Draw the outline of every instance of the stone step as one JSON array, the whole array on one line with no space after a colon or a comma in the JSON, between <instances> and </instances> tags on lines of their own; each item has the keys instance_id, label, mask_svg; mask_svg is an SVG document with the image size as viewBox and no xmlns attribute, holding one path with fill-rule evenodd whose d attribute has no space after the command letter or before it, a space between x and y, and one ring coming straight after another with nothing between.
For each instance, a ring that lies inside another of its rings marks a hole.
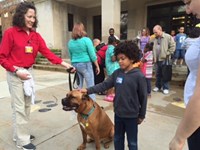
<instances>
[{"instance_id":1,"label":"stone step","mask_svg":"<svg viewBox=\"0 0 200 150\"><path fill-rule=\"evenodd\" d=\"M53 71L66 72L66 69L63 67L59 65L46 65L38 64L34 64L33 67L35 69L44 70Z\"/></svg>"},{"instance_id":2,"label":"stone step","mask_svg":"<svg viewBox=\"0 0 200 150\"><path fill-rule=\"evenodd\" d=\"M52 64L48 59L44 58L38 58L40 59L36 61L36 64L47 65L51 65ZM70 63L70 60L68 59L61 59L64 61L68 63Z\"/></svg>"}]
</instances>

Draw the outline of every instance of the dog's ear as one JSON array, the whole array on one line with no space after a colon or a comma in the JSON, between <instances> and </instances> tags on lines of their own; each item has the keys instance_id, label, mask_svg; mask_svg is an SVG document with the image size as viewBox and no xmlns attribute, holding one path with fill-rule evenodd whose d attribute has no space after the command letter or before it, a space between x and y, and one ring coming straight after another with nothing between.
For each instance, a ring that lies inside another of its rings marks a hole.
<instances>
[{"instance_id":1,"label":"dog's ear","mask_svg":"<svg viewBox=\"0 0 200 150\"><path fill-rule=\"evenodd\" d=\"M85 99L85 101L90 99L89 95L85 93L83 93L82 98L83 102Z\"/></svg>"}]
</instances>

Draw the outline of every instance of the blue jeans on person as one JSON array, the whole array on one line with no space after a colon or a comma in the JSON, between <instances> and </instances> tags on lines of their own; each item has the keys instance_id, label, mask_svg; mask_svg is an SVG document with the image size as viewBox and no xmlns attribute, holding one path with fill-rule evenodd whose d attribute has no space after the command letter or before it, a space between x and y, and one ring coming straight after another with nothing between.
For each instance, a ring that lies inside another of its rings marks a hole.
<instances>
[{"instance_id":1,"label":"blue jeans on person","mask_svg":"<svg viewBox=\"0 0 200 150\"><path fill-rule=\"evenodd\" d=\"M162 66L164 61L157 61L156 64L156 81L155 86L160 89L163 88L163 90L167 89L168 90L169 89L169 85L168 82L164 82L162 79Z\"/></svg>"},{"instance_id":2,"label":"blue jeans on person","mask_svg":"<svg viewBox=\"0 0 200 150\"><path fill-rule=\"evenodd\" d=\"M147 88L147 93L150 94L151 94L151 78L146 78Z\"/></svg>"},{"instance_id":3,"label":"blue jeans on person","mask_svg":"<svg viewBox=\"0 0 200 150\"><path fill-rule=\"evenodd\" d=\"M188 146L189 150L200 150L200 128L199 128L188 138L187 142L188 140Z\"/></svg>"},{"instance_id":4,"label":"blue jeans on person","mask_svg":"<svg viewBox=\"0 0 200 150\"><path fill-rule=\"evenodd\" d=\"M115 113L114 122L115 126L114 143L115 150L124 150L125 132L127 136L127 138L129 150L138 150L137 141L138 126L137 121L139 119L135 118L122 118L118 116Z\"/></svg>"},{"instance_id":5,"label":"blue jeans on person","mask_svg":"<svg viewBox=\"0 0 200 150\"><path fill-rule=\"evenodd\" d=\"M79 79L80 82L79 87L79 88L83 88L83 83L85 78L86 86L87 88L90 87L94 86L94 76L93 72L92 63L90 62L86 62L84 63L74 63L72 64L76 69ZM89 96L95 101L95 94L90 94Z\"/></svg>"},{"instance_id":6,"label":"blue jeans on person","mask_svg":"<svg viewBox=\"0 0 200 150\"><path fill-rule=\"evenodd\" d=\"M175 56L174 54L175 58L176 59L184 59L185 54L185 50L183 49L176 49L175 52Z\"/></svg>"}]
</instances>

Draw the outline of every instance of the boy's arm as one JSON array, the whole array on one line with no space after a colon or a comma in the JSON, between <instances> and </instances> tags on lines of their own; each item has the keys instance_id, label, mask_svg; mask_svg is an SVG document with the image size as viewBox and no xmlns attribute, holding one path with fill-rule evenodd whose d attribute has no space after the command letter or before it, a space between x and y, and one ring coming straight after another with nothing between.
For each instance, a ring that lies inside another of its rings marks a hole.
<instances>
[{"instance_id":1,"label":"boy's arm","mask_svg":"<svg viewBox=\"0 0 200 150\"><path fill-rule=\"evenodd\" d=\"M138 118L143 119L144 119L146 114L147 98L147 91L146 93L147 89L146 80L144 76L140 76L138 80L138 87L139 87L138 91L140 107L139 114Z\"/></svg>"},{"instance_id":2,"label":"boy's arm","mask_svg":"<svg viewBox=\"0 0 200 150\"><path fill-rule=\"evenodd\" d=\"M103 82L91 87L87 88L87 93L89 94L103 92L109 89L114 86L114 83L113 74L105 80Z\"/></svg>"}]
</instances>

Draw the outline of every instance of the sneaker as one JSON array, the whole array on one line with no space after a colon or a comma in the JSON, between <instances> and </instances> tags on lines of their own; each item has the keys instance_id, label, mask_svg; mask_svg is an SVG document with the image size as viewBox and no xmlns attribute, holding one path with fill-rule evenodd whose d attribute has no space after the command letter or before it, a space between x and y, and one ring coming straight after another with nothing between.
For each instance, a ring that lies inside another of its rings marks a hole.
<instances>
[{"instance_id":1,"label":"sneaker","mask_svg":"<svg viewBox=\"0 0 200 150\"><path fill-rule=\"evenodd\" d=\"M163 94L169 94L169 90L168 89L164 89L163 92Z\"/></svg>"},{"instance_id":2,"label":"sneaker","mask_svg":"<svg viewBox=\"0 0 200 150\"><path fill-rule=\"evenodd\" d=\"M17 145L17 147L22 149L25 150L35 150L36 148L36 146L31 143L28 144L23 146L21 146Z\"/></svg>"},{"instance_id":3,"label":"sneaker","mask_svg":"<svg viewBox=\"0 0 200 150\"><path fill-rule=\"evenodd\" d=\"M156 86L153 90L154 92L158 92L159 90L158 86L157 88Z\"/></svg>"},{"instance_id":4,"label":"sneaker","mask_svg":"<svg viewBox=\"0 0 200 150\"><path fill-rule=\"evenodd\" d=\"M30 134L30 139L31 141L35 140L35 136L31 135ZM18 140L15 138L13 138L13 141L16 142Z\"/></svg>"}]
</instances>

